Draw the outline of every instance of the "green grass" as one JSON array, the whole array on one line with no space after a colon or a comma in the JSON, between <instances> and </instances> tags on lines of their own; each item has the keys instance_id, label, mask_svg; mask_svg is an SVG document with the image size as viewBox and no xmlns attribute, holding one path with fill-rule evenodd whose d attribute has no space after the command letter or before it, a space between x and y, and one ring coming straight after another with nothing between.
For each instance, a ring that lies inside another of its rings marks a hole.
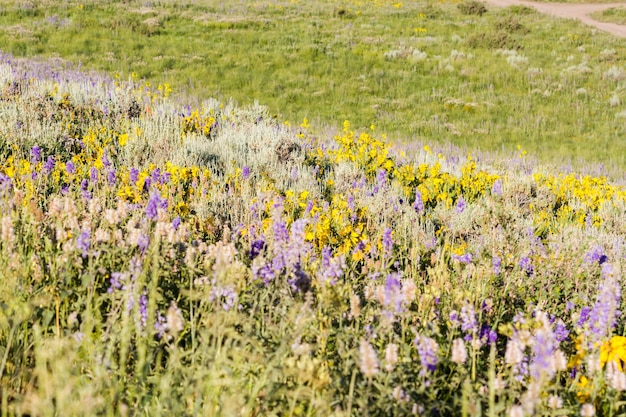
<instances>
[{"instance_id":1,"label":"green grass","mask_svg":"<svg viewBox=\"0 0 626 417\"><path fill-rule=\"evenodd\" d=\"M316 126L338 126L348 118L356 128L373 125L393 139L431 143L451 143L468 149L510 153L519 145L543 160L603 163L626 168L625 125L619 115L625 108L609 104L612 96L621 94L621 80L607 79L605 74L612 66L621 67L625 55L623 43L605 34L595 34L582 24L545 17L523 7L492 9L482 16L463 15L455 3L424 2L393 4L389 1L332 1L225 2L210 0L191 2L155 2L149 7L137 2L62 2L53 0L26 7L17 3L3 5L0 11L0 43L3 49L17 55L59 56L87 67L119 74L126 79L131 73L154 83L171 83L175 92L200 98L233 99L244 106L257 100L284 119L299 124L305 116ZM518 68L511 68L505 55L496 53L500 48L519 50ZM604 50L615 50L611 57L600 54Z\"/></svg>"},{"instance_id":2,"label":"green grass","mask_svg":"<svg viewBox=\"0 0 626 417\"><path fill-rule=\"evenodd\" d=\"M95 74L64 70L58 62L17 59L0 56L0 413L3 417L156 416L440 416L593 415L615 417L626 414L626 375L617 368L626 362L625 324L617 312L626 310L620 282L626 251L626 189L597 178L551 170L520 155L488 163L437 149L401 154L375 133L355 133L347 126L333 141L274 121L262 107L242 108L208 102L206 111L189 110L184 101L156 98L149 91ZM598 360L608 350L609 364Z\"/></svg>"},{"instance_id":3,"label":"green grass","mask_svg":"<svg viewBox=\"0 0 626 417\"><path fill-rule=\"evenodd\" d=\"M616 8L611 8L600 12L596 12L592 14L593 18L599 21L606 22L610 22L620 24L626 24L626 8L622 7L614 7Z\"/></svg>"}]
</instances>

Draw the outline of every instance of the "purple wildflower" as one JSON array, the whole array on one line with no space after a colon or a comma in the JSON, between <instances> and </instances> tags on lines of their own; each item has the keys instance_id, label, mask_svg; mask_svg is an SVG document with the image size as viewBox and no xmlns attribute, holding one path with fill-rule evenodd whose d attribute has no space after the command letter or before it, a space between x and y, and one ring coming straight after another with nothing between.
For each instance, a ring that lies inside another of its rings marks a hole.
<instances>
[{"instance_id":1,"label":"purple wildflower","mask_svg":"<svg viewBox=\"0 0 626 417\"><path fill-rule=\"evenodd\" d=\"M390 257L393 251L393 246L392 229L387 227L384 231L382 239L383 252L385 256Z\"/></svg>"},{"instance_id":2,"label":"purple wildflower","mask_svg":"<svg viewBox=\"0 0 626 417\"><path fill-rule=\"evenodd\" d=\"M272 268L275 273L280 274L282 273L285 268L286 268L287 264L285 257L283 253L279 253L273 258L272 263Z\"/></svg>"},{"instance_id":3,"label":"purple wildflower","mask_svg":"<svg viewBox=\"0 0 626 417\"><path fill-rule=\"evenodd\" d=\"M529 368L530 373L533 379L539 380L543 374L547 374L549 379L551 379L554 373L553 367L551 366L551 362L554 352L558 346L555 340L554 335L548 327L542 327L535 332L532 345L533 354Z\"/></svg>"},{"instance_id":4,"label":"purple wildflower","mask_svg":"<svg viewBox=\"0 0 626 417\"><path fill-rule=\"evenodd\" d=\"M578 327L582 328L589 319L590 317L591 308L587 306L584 306L581 310L578 321L576 323Z\"/></svg>"},{"instance_id":5,"label":"purple wildflower","mask_svg":"<svg viewBox=\"0 0 626 417\"><path fill-rule=\"evenodd\" d=\"M129 178L131 183L134 184L137 182L139 175L139 170L133 167L134 168L131 168L129 174Z\"/></svg>"},{"instance_id":6,"label":"purple wildflower","mask_svg":"<svg viewBox=\"0 0 626 417\"><path fill-rule=\"evenodd\" d=\"M560 343L561 342L565 341L568 337L570 332L567 329L567 328L564 323L560 320L556 323L554 332L556 340Z\"/></svg>"},{"instance_id":7,"label":"purple wildflower","mask_svg":"<svg viewBox=\"0 0 626 417\"><path fill-rule=\"evenodd\" d=\"M143 254L144 253L148 247L150 242L150 239L148 235L141 233L143 234L140 234L137 240L137 245Z\"/></svg>"},{"instance_id":8,"label":"purple wildflower","mask_svg":"<svg viewBox=\"0 0 626 417\"><path fill-rule=\"evenodd\" d=\"M268 265L261 265L263 266L257 268L253 268L253 275L254 275L256 279L261 279L266 286L275 278L274 270L273 272L272 268Z\"/></svg>"},{"instance_id":9,"label":"purple wildflower","mask_svg":"<svg viewBox=\"0 0 626 417\"><path fill-rule=\"evenodd\" d=\"M71 161L67 161L66 164L66 169L68 174L73 174L76 172L76 168L73 162Z\"/></svg>"},{"instance_id":10,"label":"purple wildflower","mask_svg":"<svg viewBox=\"0 0 626 417\"><path fill-rule=\"evenodd\" d=\"M43 167L44 174L48 174L53 170L55 165L55 161L53 157L49 155Z\"/></svg>"},{"instance_id":11,"label":"purple wildflower","mask_svg":"<svg viewBox=\"0 0 626 417\"><path fill-rule=\"evenodd\" d=\"M3 190L7 190L10 188L11 184L11 178L1 172L0 173L0 189Z\"/></svg>"},{"instance_id":12,"label":"purple wildflower","mask_svg":"<svg viewBox=\"0 0 626 417\"><path fill-rule=\"evenodd\" d=\"M384 291L384 304L386 308L391 308L390 313L401 313L403 310L403 303L402 286L399 278L399 274L393 273L388 275L385 282Z\"/></svg>"},{"instance_id":13,"label":"purple wildflower","mask_svg":"<svg viewBox=\"0 0 626 417\"><path fill-rule=\"evenodd\" d=\"M463 213L466 207L466 203L462 196L458 196L460 197L458 198L455 210L457 214Z\"/></svg>"},{"instance_id":14,"label":"purple wildflower","mask_svg":"<svg viewBox=\"0 0 626 417\"><path fill-rule=\"evenodd\" d=\"M379 169L377 173L377 180L378 188L383 189L386 187L387 181L387 171L384 169Z\"/></svg>"},{"instance_id":15,"label":"purple wildflower","mask_svg":"<svg viewBox=\"0 0 626 417\"><path fill-rule=\"evenodd\" d=\"M329 246L324 246L322 249L322 269L326 269L330 267L330 263L332 256L331 250Z\"/></svg>"},{"instance_id":16,"label":"purple wildflower","mask_svg":"<svg viewBox=\"0 0 626 417\"><path fill-rule=\"evenodd\" d=\"M96 167L92 167L90 170L90 181L93 182L97 182L99 177L98 169Z\"/></svg>"},{"instance_id":17,"label":"purple wildflower","mask_svg":"<svg viewBox=\"0 0 626 417\"><path fill-rule=\"evenodd\" d=\"M148 311L148 299L146 290L144 290L141 295L139 299L139 310L141 327L142 329L146 327L147 323Z\"/></svg>"},{"instance_id":18,"label":"purple wildflower","mask_svg":"<svg viewBox=\"0 0 626 417\"><path fill-rule=\"evenodd\" d=\"M485 324L481 325L480 336L481 341L488 343L490 345L496 342L498 338L497 332L492 329L489 325Z\"/></svg>"},{"instance_id":19,"label":"purple wildflower","mask_svg":"<svg viewBox=\"0 0 626 417\"><path fill-rule=\"evenodd\" d=\"M491 190L492 194L498 196L502 196L503 190L502 191L502 186L503 184L502 179L497 179L494 183Z\"/></svg>"},{"instance_id":20,"label":"purple wildflower","mask_svg":"<svg viewBox=\"0 0 626 417\"><path fill-rule=\"evenodd\" d=\"M472 340L473 336L478 330L478 324L476 319L474 307L470 304L467 304L462 307L460 315L461 325L461 330L466 333L466 341Z\"/></svg>"},{"instance_id":21,"label":"purple wildflower","mask_svg":"<svg viewBox=\"0 0 626 417\"><path fill-rule=\"evenodd\" d=\"M250 168L248 166L244 166L242 170L242 175L243 179L247 180L250 176Z\"/></svg>"},{"instance_id":22,"label":"purple wildflower","mask_svg":"<svg viewBox=\"0 0 626 417\"><path fill-rule=\"evenodd\" d=\"M111 164L110 160L108 159L107 152L104 152L104 153L101 159L102 162L104 167L109 167Z\"/></svg>"},{"instance_id":23,"label":"purple wildflower","mask_svg":"<svg viewBox=\"0 0 626 417\"><path fill-rule=\"evenodd\" d=\"M112 186L115 185L116 181L116 173L115 169L110 169L107 174L107 180L108 184Z\"/></svg>"},{"instance_id":24,"label":"purple wildflower","mask_svg":"<svg viewBox=\"0 0 626 417\"><path fill-rule=\"evenodd\" d=\"M603 248L599 244L591 250L585 254L584 259L586 263L597 263L601 265L607 261L608 259L604 252Z\"/></svg>"},{"instance_id":25,"label":"purple wildflower","mask_svg":"<svg viewBox=\"0 0 626 417\"><path fill-rule=\"evenodd\" d=\"M172 228L173 226L174 230L178 230L179 227L181 223L181 219L180 216L175 217L172 222Z\"/></svg>"},{"instance_id":26,"label":"purple wildflower","mask_svg":"<svg viewBox=\"0 0 626 417\"><path fill-rule=\"evenodd\" d=\"M90 200L92 197L92 193L88 190L89 184L87 179L83 179L81 182L81 189L83 193L83 198L87 199L85 200Z\"/></svg>"},{"instance_id":27,"label":"purple wildflower","mask_svg":"<svg viewBox=\"0 0 626 417\"><path fill-rule=\"evenodd\" d=\"M122 289L122 285L121 281L126 277L123 273L119 272L112 272L110 280L109 278L110 286L107 291L108 293L112 293L116 290Z\"/></svg>"},{"instance_id":28,"label":"purple wildflower","mask_svg":"<svg viewBox=\"0 0 626 417\"><path fill-rule=\"evenodd\" d=\"M415 202L414 200L413 206L414 210L419 214L424 212L425 208L421 192L417 189L416 188Z\"/></svg>"},{"instance_id":29,"label":"purple wildflower","mask_svg":"<svg viewBox=\"0 0 626 417\"><path fill-rule=\"evenodd\" d=\"M286 243L289 239L289 233L287 229L286 223L283 221L275 221L273 225L274 238L275 244Z\"/></svg>"},{"instance_id":30,"label":"purple wildflower","mask_svg":"<svg viewBox=\"0 0 626 417\"><path fill-rule=\"evenodd\" d=\"M525 379L523 378L529 374L528 358L524 355L524 359L520 362L515 365L514 370L514 377L516 381L521 382Z\"/></svg>"},{"instance_id":31,"label":"purple wildflower","mask_svg":"<svg viewBox=\"0 0 626 417\"><path fill-rule=\"evenodd\" d=\"M211 290L209 297L209 301L219 303L224 311L228 311L234 306L238 298L237 294L232 286L227 286L223 287L215 285Z\"/></svg>"},{"instance_id":32,"label":"purple wildflower","mask_svg":"<svg viewBox=\"0 0 626 417\"><path fill-rule=\"evenodd\" d=\"M501 270L501 258L497 256L494 256L492 259L492 268L494 275L496 275L500 274Z\"/></svg>"},{"instance_id":33,"label":"purple wildflower","mask_svg":"<svg viewBox=\"0 0 626 417\"><path fill-rule=\"evenodd\" d=\"M617 319L620 315L619 307L621 296L621 286L619 281L619 277L615 272L611 264L605 263L602 268L603 281L600 285L595 304L589 314L589 319L590 343L593 344L603 339L607 334L617 323Z\"/></svg>"},{"instance_id":34,"label":"purple wildflower","mask_svg":"<svg viewBox=\"0 0 626 417\"><path fill-rule=\"evenodd\" d=\"M151 174L151 179L153 183L160 183L161 177L161 171L158 167L154 169Z\"/></svg>"},{"instance_id":35,"label":"purple wildflower","mask_svg":"<svg viewBox=\"0 0 626 417\"><path fill-rule=\"evenodd\" d=\"M433 339L426 336L417 335L414 341L415 345L416 345L421 364L425 369L431 372L435 370L438 362L437 352L438 350L438 346L437 342Z\"/></svg>"},{"instance_id":36,"label":"purple wildflower","mask_svg":"<svg viewBox=\"0 0 626 417\"><path fill-rule=\"evenodd\" d=\"M322 269L321 267L323 281L328 281L331 285L335 284L337 279L343 276L343 271L346 265L344 257L340 255L332 258L330 250L328 247L324 247L322 251Z\"/></svg>"},{"instance_id":37,"label":"purple wildflower","mask_svg":"<svg viewBox=\"0 0 626 417\"><path fill-rule=\"evenodd\" d=\"M78 237L76 243L76 248L82 252L82 257L86 257L90 248L90 230L88 229L84 229Z\"/></svg>"},{"instance_id":38,"label":"purple wildflower","mask_svg":"<svg viewBox=\"0 0 626 417\"><path fill-rule=\"evenodd\" d=\"M261 252L265 247L265 243L263 239L258 239L252 242L250 251L249 255L251 260L255 259Z\"/></svg>"},{"instance_id":39,"label":"purple wildflower","mask_svg":"<svg viewBox=\"0 0 626 417\"><path fill-rule=\"evenodd\" d=\"M285 251L285 255L287 259L288 266L292 267L300 263L300 259L310 251L310 245L305 240L305 230L308 220L306 219L298 219L291 224L291 234L290 239Z\"/></svg>"},{"instance_id":40,"label":"purple wildflower","mask_svg":"<svg viewBox=\"0 0 626 417\"><path fill-rule=\"evenodd\" d=\"M145 212L148 218L152 220L156 219L158 214L158 210L162 205L162 199L158 192L153 192L150 197L148 202L146 206Z\"/></svg>"},{"instance_id":41,"label":"purple wildflower","mask_svg":"<svg viewBox=\"0 0 626 417\"><path fill-rule=\"evenodd\" d=\"M350 211L354 211L355 207L354 201L354 197L353 195L349 195L347 201L347 205Z\"/></svg>"},{"instance_id":42,"label":"purple wildflower","mask_svg":"<svg viewBox=\"0 0 626 417\"><path fill-rule=\"evenodd\" d=\"M456 310L452 310L449 315L449 318L451 322L454 327L458 326L459 320L459 315L457 311Z\"/></svg>"},{"instance_id":43,"label":"purple wildflower","mask_svg":"<svg viewBox=\"0 0 626 417\"><path fill-rule=\"evenodd\" d=\"M522 257L519 263L519 266L521 270L525 272L528 277L529 277L533 274L534 270L534 268L531 259L528 257Z\"/></svg>"},{"instance_id":44,"label":"purple wildflower","mask_svg":"<svg viewBox=\"0 0 626 417\"><path fill-rule=\"evenodd\" d=\"M30 152L31 156L31 163L33 164L37 164L41 159L41 148L37 145L36 144L33 148L32 147Z\"/></svg>"},{"instance_id":45,"label":"purple wildflower","mask_svg":"<svg viewBox=\"0 0 626 417\"><path fill-rule=\"evenodd\" d=\"M293 291L305 293L309 291L311 287L311 279L301 267L298 262L293 268L292 277L288 281Z\"/></svg>"},{"instance_id":46,"label":"purple wildflower","mask_svg":"<svg viewBox=\"0 0 626 417\"><path fill-rule=\"evenodd\" d=\"M167 325L167 320L165 316L160 313L158 313L154 326L154 330L157 331L157 338L160 339L164 336L168 328Z\"/></svg>"},{"instance_id":47,"label":"purple wildflower","mask_svg":"<svg viewBox=\"0 0 626 417\"><path fill-rule=\"evenodd\" d=\"M360 240L353 250L352 253L352 254L356 254L365 250L366 246L365 242L362 240Z\"/></svg>"},{"instance_id":48,"label":"purple wildflower","mask_svg":"<svg viewBox=\"0 0 626 417\"><path fill-rule=\"evenodd\" d=\"M453 259L463 264L469 264L471 263L473 258L471 252L470 254L469 252L462 255L458 255L454 254L452 256Z\"/></svg>"}]
</instances>

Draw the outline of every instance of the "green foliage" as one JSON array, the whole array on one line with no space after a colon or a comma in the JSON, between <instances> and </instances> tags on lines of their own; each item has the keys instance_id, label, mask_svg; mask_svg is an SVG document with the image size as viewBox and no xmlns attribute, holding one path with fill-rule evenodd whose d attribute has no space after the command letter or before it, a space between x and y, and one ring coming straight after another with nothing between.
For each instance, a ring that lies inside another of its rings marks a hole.
<instances>
[{"instance_id":1,"label":"green foliage","mask_svg":"<svg viewBox=\"0 0 626 417\"><path fill-rule=\"evenodd\" d=\"M624 143L618 139L624 132L620 107L610 107L609 99L619 88L603 75L623 62L623 44L603 34L591 35L590 29L576 22L558 21L522 7L495 8L482 15L464 15L453 2L405 2L398 8L390 1L357 2L321 0L310 2L251 3L241 0L225 4L212 0L152 3L95 1L84 3L51 0L24 7L18 2L2 4L0 41L4 50L14 54L56 56L127 79L133 74L155 85L169 83L179 96L191 97L199 102L211 96L224 102L232 98L244 107L258 100L272 113L297 125L306 116L314 126L340 126L344 119L350 119L355 126L366 128L373 124L397 141L423 141L508 154L519 145L546 161L609 163L615 168L626 166ZM496 54L498 49L523 50L529 64L521 72L501 73L504 57ZM449 100L478 104L469 111L445 107ZM601 50L616 50L613 62L598 56ZM570 69L585 60L590 72ZM541 76L527 76L522 72L540 70Z\"/></svg>"},{"instance_id":2,"label":"green foliage","mask_svg":"<svg viewBox=\"0 0 626 417\"><path fill-rule=\"evenodd\" d=\"M481 16L487 13L487 8L485 3L480 1L474 0L466 0L461 3L459 3L457 7L458 7L462 14L467 15L474 15Z\"/></svg>"},{"instance_id":3,"label":"green foliage","mask_svg":"<svg viewBox=\"0 0 626 417\"><path fill-rule=\"evenodd\" d=\"M595 19L599 21L615 23L624 25L626 22L626 8L622 7L614 7L598 12L594 12L591 16Z\"/></svg>"},{"instance_id":4,"label":"green foliage","mask_svg":"<svg viewBox=\"0 0 626 417\"><path fill-rule=\"evenodd\" d=\"M494 51L501 49L515 50L521 48L520 43L506 31L500 30L502 31L492 31L476 34L468 38L467 41L468 46L472 48L485 48Z\"/></svg>"}]
</instances>

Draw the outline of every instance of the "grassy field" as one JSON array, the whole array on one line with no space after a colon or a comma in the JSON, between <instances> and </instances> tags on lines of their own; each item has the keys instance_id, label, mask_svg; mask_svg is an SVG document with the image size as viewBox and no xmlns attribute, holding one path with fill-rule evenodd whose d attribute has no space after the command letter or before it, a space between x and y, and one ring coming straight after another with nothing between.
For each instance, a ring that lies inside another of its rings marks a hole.
<instances>
[{"instance_id":1,"label":"grassy field","mask_svg":"<svg viewBox=\"0 0 626 417\"><path fill-rule=\"evenodd\" d=\"M555 171L527 160L524 153L488 164L453 153L437 154L427 147L408 154L395 150L377 132L354 130L347 121L332 139L313 136L306 125L290 127L274 120L265 107L234 107L207 100L203 111L163 97L165 92L63 67L60 63L19 60L4 54L0 63L0 382L0 411L3 416L183 415L242 416L354 416L358 415L497 416L624 415L626 376L621 367L626 358L620 272L626 253L626 189L601 178Z\"/></svg>"},{"instance_id":2,"label":"grassy field","mask_svg":"<svg viewBox=\"0 0 626 417\"><path fill-rule=\"evenodd\" d=\"M594 19L605 22L611 22L621 24L626 24L626 8L611 8L601 12L597 12L592 15Z\"/></svg>"},{"instance_id":3,"label":"grassy field","mask_svg":"<svg viewBox=\"0 0 626 417\"><path fill-rule=\"evenodd\" d=\"M86 67L162 85L169 84L175 94L226 101L231 97L243 106L258 101L283 119L299 125L305 117L321 132L328 126L338 129L345 118L361 129L374 125L394 140L426 144L451 143L475 151L486 150L509 156L520 145L536 158L580 167L588 162L626 168L626 145L624 141L623 42L577 23L550 19L523 7L495 9L481 15L463 13L458 2L333 1L221 2L210 0L187 2L48 1L42 2L5 2L0 8L0 43L5 51L22 56L58 56Z\"/></svg>"}]
</instances>

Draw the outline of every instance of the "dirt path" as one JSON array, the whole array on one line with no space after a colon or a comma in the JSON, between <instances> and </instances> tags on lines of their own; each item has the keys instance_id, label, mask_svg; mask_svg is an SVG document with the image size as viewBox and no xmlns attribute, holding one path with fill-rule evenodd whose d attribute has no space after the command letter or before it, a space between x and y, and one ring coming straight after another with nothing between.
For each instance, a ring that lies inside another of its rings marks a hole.
<instances>
[{"instance_id":1,"label":"dirt path","mask_svg":"<svg viewBox=\"0 0 626 417\"><path fill-rule=\"evenodd\" d=\"M531 7L542 13L564 18L577 19L586 24L620 37L626 37L626 25L596 21L589 16L592 12L600 11L614 7L626 7L626 3L588 4L554 3L542 3L520 0L486 0L487 3L494 6L503 7L514 5L521 5Z\"/></svg>"}]
</instances>

